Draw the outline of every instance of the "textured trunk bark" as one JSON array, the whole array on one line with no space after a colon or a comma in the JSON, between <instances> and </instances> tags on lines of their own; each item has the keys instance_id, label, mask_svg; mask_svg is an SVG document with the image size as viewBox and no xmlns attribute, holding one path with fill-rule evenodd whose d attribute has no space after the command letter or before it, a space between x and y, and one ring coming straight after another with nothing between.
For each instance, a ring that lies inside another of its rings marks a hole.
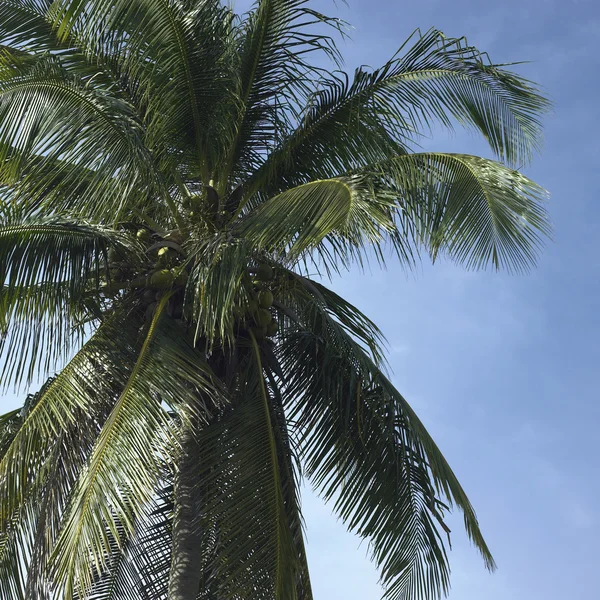
<instances>
[{"instance_id":1,"label":"textured trunk bark","mask_svg":"<svg viewBox=\"0 0 600 600\"><path fill-rule=\"evenodd\" d=\"M171 569L169 579L168 600L196 600L202 576L201 562L202 550L202 535L197 522L201 510L200 493L200 483L197 478L198 466L198 456L195 443L190 437L184 441L185 453L182 457L179 471L175 487L175 511L173 527L173 540Z\"/></svg>"}]
</instances>

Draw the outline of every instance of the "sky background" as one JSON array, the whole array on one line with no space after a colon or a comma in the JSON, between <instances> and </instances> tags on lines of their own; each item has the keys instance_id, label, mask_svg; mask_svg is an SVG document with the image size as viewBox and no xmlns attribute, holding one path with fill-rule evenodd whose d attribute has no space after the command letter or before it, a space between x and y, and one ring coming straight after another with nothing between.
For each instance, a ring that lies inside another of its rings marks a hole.
<instances>
[{"instance_id":1,"label":"sky background","mask_svg":"<svg viewBox=\"0 0 600 600\"><path fill-rule=\"evenodd\" d=\"M315 0L313 6L352 22L351 40L340 44L349 70L360 64L381 66L416 28L438 27L451 37L466 35L470 43L488 52L494 62L533 61L518 71L541 84L556 106L546 121L546 148L524 172L551 191L550 211L555 228L554 239L541 256L537 270L526 276L466 272L446 262L423 266L410 276L390 261L388 271L352 272L333 282L334 288L374 319L388 337L394 382L417 411L468 491L498 564L498 572L490 575L462 532L459 518L452 519L452 600L557 600L600 597L596 543L600 527L598 360L600 278L598 180L600 129L598 120L600 9L593 0L505 0L501 2L424 0L417 2L381 0L351 0L347 3ZM359 539L349 534L319 499L307 492L304 505L315 600L377 600L381 595L377 573ZM426 148L491 156L481 140L459 130L453 136L437 135L424 143ZM16 406L23 398L0 397L0 412Z\"/></svg>"}]
</instances>

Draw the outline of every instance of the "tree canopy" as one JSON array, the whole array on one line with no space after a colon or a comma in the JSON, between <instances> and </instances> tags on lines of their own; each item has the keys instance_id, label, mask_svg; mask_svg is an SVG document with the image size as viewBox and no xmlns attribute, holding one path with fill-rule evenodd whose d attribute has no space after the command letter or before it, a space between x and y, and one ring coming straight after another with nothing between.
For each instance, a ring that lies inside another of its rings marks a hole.
<instances>
[{"instance_id":1,"label":"tree canopy","mask_svg":"<svg viewBox=\"0 0 600 600\"><path fill-rule=\"evenodd\" d=\"M335 41L345 30L345 23L317 12L306 0L261 0L244 16L218 0L3 0L0 9L0 368L3 390L48 379L22 408L0 417L0 596L9 600L309 600L311 596L298 485L306 477L353 532L367 540L389 600L433 599L449 591L446 512L456 506L463 514L466 531L490 569L495 566L468 498L437 446L387 373L383 334L368 317L326 286L321 277L372 261L395 260L412 269L421 255L444 256L470 269L528 270L549 230L544 190L517 170L541 147L541 116L549 105L535 85L458 38L448 38L439 31L415 32L383 67L346 74ZM438 127L467 127L485 137L497 159L419 150L419 137Z\"/></svg>"}]
</instances>

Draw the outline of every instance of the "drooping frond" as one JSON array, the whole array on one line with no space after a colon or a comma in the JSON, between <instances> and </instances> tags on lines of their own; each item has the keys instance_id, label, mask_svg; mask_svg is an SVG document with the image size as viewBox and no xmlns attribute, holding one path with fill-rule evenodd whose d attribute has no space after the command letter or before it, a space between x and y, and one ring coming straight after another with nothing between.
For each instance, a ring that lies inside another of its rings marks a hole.
<instances>
[{"instance_id":1,"label":"drooping frond","mask_svg":"<svg viewBox=\"0 0 600 600\"><path fill-rule=\"evenodd\" d=\"M295 542L300 527L293 475L289 472L291 461L283 443L282 421L277 418L264 373L263 359L257 346L251 342L240 359L239 380L231 400L231 408L215 423L202 431L198 440L206 513L200 524L203 531L214 530L216 548L213 557L209 556L209 565L216 575L215 590L219 596L235 598L280 599L310 598L310 595L298 596L298 585L307 576L302 571L302 552Z\"/></svg>"},{"instance_id":2,"label":"drooping frond","mask_svg":"<svg viewBox=\"0 0 600 600\"><path fill-rule=\"evenodd\" d=\"M47 372L67 354L84 331L76 323L88 314L97 317L100 280L100 276L107 268L107 251L109 247L117 249L134 262L140 260L140 249L131 237L104 227L65 219L32 217L24 220L16 219L0 224L0 292L0 355L3 359L1 374L2 385L6 388L13 383L30 382L34 376Z\"/></svg>"},{"instance_id":3,"label":"drooping frond","mask_svg":"<svg viewBox=\"0 0 600 600\"><path fill-rule=\"evenodd\" d=\"M102 575L98 577L85 597L77 597L77 600L157 600L166 598L170 564L173 503L171 495L172 485L161 484L155 492L152 501L147 504L136 520L133 535L128 535L122 527L122 537L113 543L112 554L107 561L108 567Z\"/></svg>"},{"instance_id":4,"label":"drooping frond","mask_svg":"<svg viewBox=\"0 0 600 600\"><path fill-rule=\"evenodd\" d=\"M210 346L218 338L224 341L232 340L234 325L233 307L240 301L243 280L247 275L247 270L250 246L245 240L233 239L229 236L220 236L194 241L194 263L187 288L185 301L196 323L195 332L196 338L204 338Z\"/></svg>"},{"instance_id":5,"label":"drooping frond","mask_svg":"<svg viewBox=\"0 0 600 600\"><path fill-rule=\"evenodd\" d=\"M21 409L17 409L1 416L0 417L0 459L1 459L14 438L22 421L22 416Z\"/></svg>"},{"instance_id":6,"label":"drooping frond","mask_svg":"<svg viewBox=\"0 0 600 600\"><path fill-rule=\"evenodd\" d=\"M33 577L36 570L31 560L43 561L40 576L46 575L45 566L64 508L80 469L115 396L124 385L138 349L136 322L136 315L123 312L119 317L106 321L57 377L48 381L25 405L18 428L5 447L0 463L0 480L2 487L0 502L0 532L4 532L9 521L33 500L38 509L47 504L46 523L42 524L42 536L37 540L40 548L35 549L33 539L37 526L36 520L24 512L18 520L29 537L29 550L20 554L18 562L21 568L28 566L28 576ZM120 339L119 349L115 348L114 339ZM11 576L6 572L0 579Z\"/></svg>"},{"instance_id":7,"label":"drooping frond","mask_svg":"<svg viewBox=\"0 0 600 600\"><path fill-rule=\"evenodd\" d=\"M26 513L31 510L31 506L27 503L4 520L0 529L0 593L3 598L13 598L17 600L22 600L26 577L23 566L19 561L26 534L20 526L21 517ZM22 422L22 409L17 409L0 417L0 461L13 441Z\"/></svg>"},{"instance_id":8,"label":"drooping frond","mask_svg":"<svg viewBox=\"0 0 600 600\"><path fill-rule=\"evenodd\" d=\"M159 304L134 366L100 433L87 465L78 482L56 546L53 572L57 585L64 587L67 597L76 591L82 596L92 587L95 575L100 576L108 565L106 561L111 552L111 544L119 540L121 527L130 535L134 532L135 520L143 506L149 503L165 465L170 466L178 452L178 422L174 420L168 409L180 411L181 418L189 417L192 407L205 419L219 402L208 367L180 333L172 332L163 313L168 301L167 294ZM213 401L209 406L191 404L187 399L200 391Z\"/></svg>"},{"instance_id":9,"label":"drooping frond","mask_svg":"<svg viewBox=\"0 0 600 600\"><path fill-rule=\"evenodd\" d=\"M373 173L377 194L394 196L398 207L398 222L404 238L414 238L416 243L425 245L434 258L441 253L473 269L484 268L490 265L496 269L523 271L535 263L536 255L543 238L549 235L550 227L544 205L548 193L522 174L497 162L469 155L430 153L418 153L398 157L377 166Z\"/></svg>"},{"instance_id":10,"label":"drooping frond","mask_svg":"<svg viewBox=\"0 0 600 600\"><path fill-rule=\"evenodd\" d=\"M317 316L325 323L331 322L334 326L328 329L330 335L343 334L337 343L344 344L347 335L363 347L377 366L384 371L386 367L385 351L386 341L384 335L374 322L365 315L356 307L324 285L305 276L300 275L290 270L285 271L286 280L277 291L278 300L278 313L282 322L292 317L293 324L298 325L310 323ZM306 312L308 316L308 320L302 317Z\"/></svg>"},{"instance_id":11,"label":"drooping frond","mask_svg":"<svg viewBox=\"0 0 600 600\"><path fill-rule=\"evenodd\" d=\"M367 164L385 160L410 145L422 129L435 123L450 127L454 121L482 132L495 154L512 165L528 161L541 142L539 114L548 108L548 103L530 82L498 65L491 64L486 56L461 39L447 38L434 28L427 33L408 40L393 59L381 68L373 71L358 69L351 83L344 77L326 80L308 105L300 125L265 162L246 184L248 192L267 189L280 190L316 178L333 177Z\"/></svg>"},{"instance_id":12,"label":"drooping frond","mask_svg":"<svg viewBox=\"0 0 600 600\"><path fill-rule=\"evenodd\" d=\"M287 380L288 418L297 425L309 476L325 498L334 502L335 510L351 529L366 539L381 570L388 597L397 600L411 598L435 598L448 591L449 571L443 537L447 529L442 520L445 502L455 503L464 512L467 531L483 555L489 567L493 567L493 560L481 535L473 509L445 460L410 407L368 355L339 324L327 317L314 305L311 311L307 305L303 313L304 323L287 329L279 348L282 366Z\"/></svg>"}]
</instances>

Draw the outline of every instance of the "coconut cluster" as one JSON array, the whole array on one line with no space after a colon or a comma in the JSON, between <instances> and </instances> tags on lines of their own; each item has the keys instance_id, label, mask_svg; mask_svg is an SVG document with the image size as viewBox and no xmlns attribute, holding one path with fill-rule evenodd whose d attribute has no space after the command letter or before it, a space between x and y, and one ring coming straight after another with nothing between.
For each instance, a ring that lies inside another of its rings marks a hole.
<instances>
[{"instance_id":1,"label":"coconut cluster","mask_svg":"<svg viewBox=\"0 0 600 600\"><path fill-rule=\"evenodd\" d=\"M137 238L146 248L147 262L141 267L134 267L113 247L108 252L109 269L107 285L103 289L106 296L114 296L124 289L135 290L146 312L146 318L149 322L155 313L159 301L168 291L169 295L167 313L171 318L192 321L191 311L184 306L186 284L189 278L189 266L181 247L182 239L180 233L176 231L161 235L156 234L145 228L141 228L136 233ZM235 329L240 333L251 332L258 342L277 335L278 323L273 310L274 296L274 271L271 265L263 262L247 269L243 282L245 290L234 309Z\"/></svg>"},{"instance_id":2,"label":"coconut cluster","mask_svg":"<svg viewBox=\"0 0 600 600\"><path fill-rule=\"evenodd\" d=\"M147 319L151 319L155 311L157 303L166 291L174 291L173 295L169 298L168 313L174 318L181 318L183 310L183 292L189 276L188 268L184 261L184 255L180 245L182 239L178 231L174 231L161 236L151 233L147 228L140 228L136 234L137 240L147 247L148 262L144 268L136 269L123 258L117 249L111 248L108 253L109 271L109 280L103 291L107 295L114 295L124 289L134 289L140 291L142 304L146 309Z\"/></svg>"},{"instance_id":3,"label":"coconut cluster","mask_svg":"<svg viewBox=\"0 0 600 600\"><path fill-rule=\"evenodd\" d=\"M272 310L274 299L272 288L274 273L273 269L270 265L263 263L254 268L249 269L244 284L247 300L244 304L235 307L234 314L238 327L250 331L258 341L262 341L277 334L278 330L278 325Z\"/></svg>"}]
</instances>

